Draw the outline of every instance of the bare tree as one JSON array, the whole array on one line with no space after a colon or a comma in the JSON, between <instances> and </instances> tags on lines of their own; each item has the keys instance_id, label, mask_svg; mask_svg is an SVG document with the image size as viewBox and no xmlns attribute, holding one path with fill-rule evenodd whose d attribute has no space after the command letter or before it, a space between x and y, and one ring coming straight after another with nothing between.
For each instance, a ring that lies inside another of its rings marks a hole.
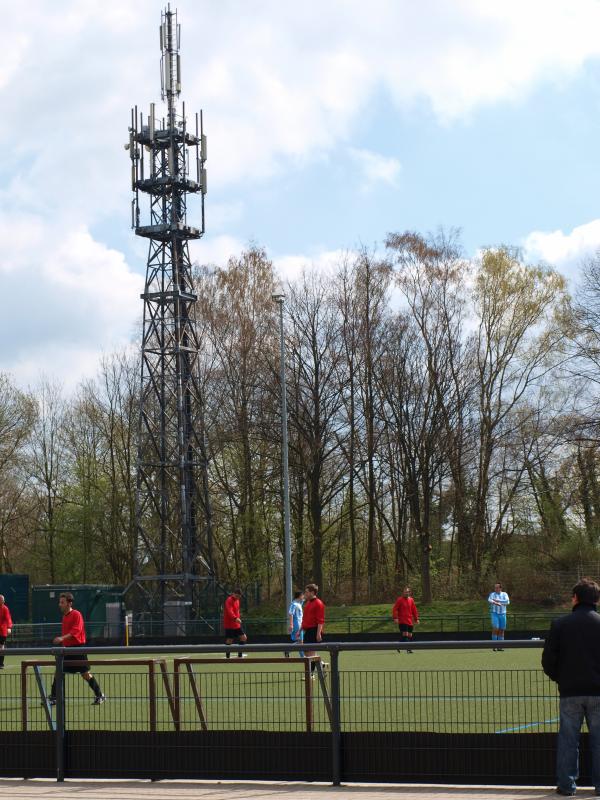
<instances>
[{"instance_id":1,"label":"bare tree","mask_svg":"<svg viewBox=\"0 0 600 800\"><path fill-rule=\"evenodd\" d=\"M43 551L43 562L51 583L56 583L59 573L60 540L61 534L59 513L65 504L65 484L68 478L69 467L64 438L65 403L59 386L45 379L41 383L36 394L38 413L33 427L29 467L31 480L37 496L38 508L38 524L36 533L41 540Z\"/></svg>"},{"instance_id":2,"label":"bare tree","mask_svg":"<svg viewBox=\"0 0 600 800\"><path fill-rule=\"evenodd\" d=\"M331 295L331 286L326 280L313 274L306 275L292 288L288 305L290 322L288 353L290 365L290 425L292 434L290 443L293 455L292 470L301 472L306 489L312 548L311 557L313 578L320 586L323 582L324 539L326 532L324 525L324 512L337 502L345 482L345 465L339 456L340 414L342 399L338 380L343 351L336 308ZM336 513L329 515L327 528L331 527L340 515Z\"/></svg>"}]
</instances>

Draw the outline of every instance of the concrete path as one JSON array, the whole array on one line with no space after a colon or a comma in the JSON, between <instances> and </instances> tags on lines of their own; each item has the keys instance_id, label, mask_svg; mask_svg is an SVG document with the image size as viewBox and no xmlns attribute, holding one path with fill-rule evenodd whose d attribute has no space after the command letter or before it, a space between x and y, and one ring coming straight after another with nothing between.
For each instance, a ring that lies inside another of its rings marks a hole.
<instances>
[{"instance_id":1,"label":"concrete path","mask_svg":"<svg viewBox=\"0 0 600 800\"><path fill-rule=\"evenodd\" d=\"M436 800L543 800L547 798L557 799L553 788L521 788L481 787L395 786L351 785L341 786L275 783L196 782L178 781L161 782L129 781L88 781L68 780L61 784L48 780L22 780L0 779L0 796L7 799L25 800L29 798L59 800L140 800L140 795L146 800L327 800L423 800L431 799ZM576 795L581 798L596 797L592 789L580 789Z\"/></svg>"}]
</instances>

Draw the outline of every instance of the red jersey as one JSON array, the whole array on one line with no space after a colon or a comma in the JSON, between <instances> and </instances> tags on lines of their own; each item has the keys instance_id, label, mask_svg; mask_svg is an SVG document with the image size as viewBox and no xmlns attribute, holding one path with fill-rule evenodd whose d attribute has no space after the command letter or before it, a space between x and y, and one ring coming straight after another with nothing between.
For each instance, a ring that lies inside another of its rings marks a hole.
<instances>
[{"instance_id":1,"label":"red jersey","mask_svg":"<svg viewBox=\"0 0 600 800\"><path fill-rule=\"evenodd\" d=\"M412 597L399 596L393 607L392 615L394 620L401 624L413 625L414 622L418 622L418 611L415 603Z\"/></svg>"},{"instance_id":2,"label":"red jersey","mask_svg":"<svg viewBox=\"0 0 600 800\"><path fill-rule=\"evenodd\" d=\"M4 603L0 608L0 636L6 637L8 634L8 629L11 629L13 625L11 616L8 607Z\"/></svg>"},{"instance_id":3,"label":"red jersey","mask_svg":"<svg viewBox=\"0 0 600 800\"><path fill-rule=\"evenodd\" d=\"M306 630L317 627L319 625L324 625L325 621L325 605L319 598L315 597L314 599L308 600L305 603L303 607L303 612L302 629Z\"/></svg>"},{"instance_id":4,"label":"red jersey","mask_svg":"<svg viewBox=\"0 0 600 800\"><path fill-rule=\"evenodd\" d=\"M80 646L86 644L86 637L83 617L80 612L75 609L72 609L62 617L62 637L70 636L68 640L62 643L64 647L73 646Z\"/></svg>"},{"instance_id":5,"label":"red jersey","mask_svg":"<svg viewBox=\"0 0 600 800\"><path fill-rule=\"evenodd\" d=\"M239 629L242 624L238 621L240 617L240 599L234 595L229 595L225 601L223 617L223 627L226 629Z\"/></svg>"}]
</instances>

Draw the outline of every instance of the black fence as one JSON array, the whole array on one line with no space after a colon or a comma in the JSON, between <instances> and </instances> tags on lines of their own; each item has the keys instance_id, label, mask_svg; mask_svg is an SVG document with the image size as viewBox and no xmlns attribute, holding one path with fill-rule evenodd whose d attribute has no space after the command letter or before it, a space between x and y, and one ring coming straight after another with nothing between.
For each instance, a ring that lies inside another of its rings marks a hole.
<instances>
[{"instance_id":1,"label":"black fence","mask_svg":"<svg viewBox=\"0 0 600 800\"><path fill-rule=\"evenodd\" d=\"M157 619L148 614L141 614L122 621L86 621L88 641L102 645L166 645L175 641L182 644L221 643L223 638L222 617L190 620L169 617ZM484 638L490 630L489 614L422 615L418 630L419 637L427 639L465 640ZM327 636L347 641L396 640L398 633L397 625L389 616L347 616L329 616L327 623ZM519 639L545 635L558 612L508 613L507 638ZM10 642L13 646L32 647L47 647L61 631L61 622L54 623L20 623L13 626ZM244 627L254 642L273 642L288 638L288 617L251 617L244 619Z\"/></svg>"},{"instance_id":2,"label":"black fence","mask_svg":"<svg viewBox=\"0 0 600 800\"><path fill-rule=\"evenodd\" d=\"M553 783L558 706L556 689L539 668L510 668L512 651L541 647L541 641L506 642L497 666L487 669L419 668L419 652L436 650L442 658L446 650L490 650L495 642L413 643L414 656L404 658L405 645L385 643L320 643L318 658L298 658L299 646L291 646L288 659L268 645L143 648L89 648L89 665L107 701L93 706L94 694L78 674L65 674L65 657L81 652L74 649L7 649L7 667L0 675L0 777L200 779L239 779L365 782L483 783L513 785L545 785ZM395 666L378 666L378 653L396 653ZM582 784L587 781L587 734L583 735ZM54 699L50 689L56 677Z\"/></svg>"}]
</instances>

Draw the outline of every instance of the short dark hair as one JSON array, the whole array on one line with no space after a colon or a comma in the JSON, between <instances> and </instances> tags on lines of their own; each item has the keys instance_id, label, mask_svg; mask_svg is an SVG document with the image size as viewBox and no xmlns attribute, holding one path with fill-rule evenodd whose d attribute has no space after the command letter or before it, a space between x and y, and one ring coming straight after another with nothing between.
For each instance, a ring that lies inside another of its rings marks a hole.
<instances>
[{"instance_id":1,"label":"short dark hair","mask_svg":"<svg viewBox=\"0 0 600 800\"><path fill-rule=\"evenodd\" d=\"M64 592L60 593L59 598L64 598L66 599L68 603L72 604L74 601L74 597L72 593L70 592Z\"/></svg>"},{"instance_id":2,"label":"short dark hair","mask_svg":"<svg viewBox=\"0 0 600 800\"><path fill-rule=\"evenodd\" d=\"M306 590L310 591L315 594L317 594L319 588L317 584L313 583L310 583L305 586Z\"/></svg>"},{"instance_id":3,"label":"short dark hair","mask_svg":"<svg viewBox=\"0 0 600 800\"><path fill-rule=\"evenodd\" d=\"M600 586L594 581L588 578L581 578L572 590L572 594L575 595L580 603L595 605L600 601Z\"/></svg>"},{"instance_id":4,"label":"short dark hair","mask_svg":"<svg viewBox=\"0 0 600 800\"><path fill-rule=\"evenodd\" d=\"M303 592L302 590L298 590L294 592L294 599L297 599L302 596Z\"/></svg>"},{"instance_id":5,"label":"short dark hair","mask_svg":"<svg viewBox=\"0 0 600 800\"><path fill-rule=\"evenodd\" d=\"M232 590L232 594L235 595L242 596L242 592L241 588L235 588Z\"/></svg>"}]
</instances>

